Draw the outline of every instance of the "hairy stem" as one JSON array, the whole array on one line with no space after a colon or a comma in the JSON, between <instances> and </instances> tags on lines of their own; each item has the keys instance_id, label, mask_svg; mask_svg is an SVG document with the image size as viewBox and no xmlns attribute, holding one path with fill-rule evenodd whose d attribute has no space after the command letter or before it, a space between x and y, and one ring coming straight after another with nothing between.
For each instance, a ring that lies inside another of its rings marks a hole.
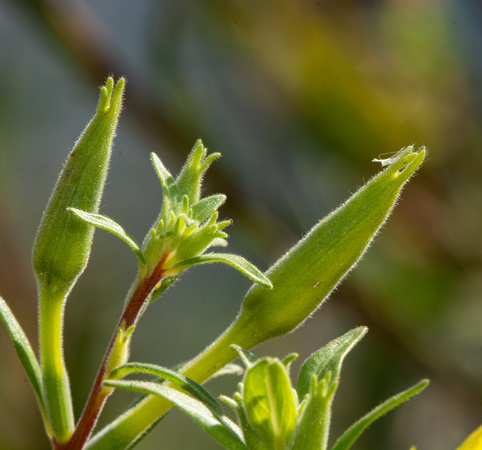
<instances>
[{"instance_id":1,"label":"hairy stem","mask_svg":"<svg viewBox=\"0 0 482 450\"><path fill-rule=\"evenodd\" d=\"M103 387L102 383L109 374L107 371L107 366L116 342L119 328L123 327L124 331L136 324L140 316L144 305L152 292L162 279L164 275L163 265L167 255L163 255L156 267L148 277L140 279L117 324L96 377L88 399L71 439L66 444L55 444L55 450L78 450L82 449L92 432L105 404L107 399L112 392L112 389Z\"/></svg>"}]
</instances>

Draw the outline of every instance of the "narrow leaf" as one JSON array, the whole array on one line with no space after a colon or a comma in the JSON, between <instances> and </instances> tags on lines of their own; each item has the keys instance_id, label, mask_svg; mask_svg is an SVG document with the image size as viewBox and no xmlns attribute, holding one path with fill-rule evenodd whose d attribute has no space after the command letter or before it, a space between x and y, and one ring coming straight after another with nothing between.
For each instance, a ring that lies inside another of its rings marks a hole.
<instances>
[{"instance_id":1,"label":"narrow leaf","mask_svg":"<svg viewBox=\"0 0 482 450\"><path fill-rule=\"evenodd\" d=\"M283 363L277 359L264 358L248 368L244 379L243 404L251 427L261 438L267 447L275 449L284 448L288 443L295 428L297 419L297 408L290 381Z\"/></svg>"},{"instance_id":2,"label":"narrow leaf","mask_svg":"<svg viewBox=\"0 0 482 450\"><path fill-rule=\"evenodd\" d=\"M159 158L155 153L151 153L151 160L155 170L161 182L163 190L163 201L161 214L161 218L166 224L169 218L169 214L172 210L176 214L181 213L182 198L176 183L169 171L164 166Z\"/></svg>"},{"instance_id":3,"label":"narrow leaf","mask_svg":"<svg viewBox=\"0 0 482 450\"><path fill-rule=\"evenodd\" d=\"M142 363L128 363L114 369L111 373L110 378L115 379L122 378L133 373L142 373L154 375L165 379L172 382L183 389L188 392L196 398L207 405L212 409L221 414L222 410L214 397L203 387L198 383L191 379L174 371L157 365Z\"/></svg>"},{"instance_id":4,"label":"narrow leaf","mask_svg":"<svg viewBox=\"0 0 482 450\"><path fill-rule=\"evenodd\" d=\"M128 244L135 253L141 265L145 264L144 255L132 236L125 231L123 227L113 220L105 216L91 213L74 208L66 208L71 212L85 222L110 232Z\"/></svg>"},{"instance_id":5,"label":"narrow leaf","mask_svg":"<svg viewBox=\"0 0 482 450\"><path fill-rule=\"evenodd\" d=\"M318 381L322 380L328 372L331 372L331 378L328 383L336 382L339 378L342 362L347 354L366 333L367 327L360 327L350 331L344 335L332 341L322 348L311 355L304 363L300 371L297 388L298 398L301 403L305 395L309 392L312 375L315 374Z\"/></svg>"},{"instance_id":6,"label":"narrow leaf","mask_svg":"<svg viewBox=\"0 0 482 450\"><path fill-rule=\"evenodd\" d=\"M34 390L43 417L45 428L50 436L49 425L45 405L42 393L42 381L40 368L37 359L28 339L14 315L4 300L0 296L0 318L6 327L18 356L32 386Z\"/></svg>"},{"instance_id":7,"label":"narrow leaf","mask_svg":"<svg viewBox=\"0 0 482 450\"><path fill-rule=\"evenodd\" d=\"M244 258L238 255L231 254L211 253L206 253L177 263L174 267L189 266L198 264L219 262L231 265L253 281L258 284L265 287L272 288L272 284L268 278L252 264Z\"/></svg>"},{"instance_id":8,"label":"narrow leaf","mask_svg":"<svg viewBox=\"0 0 482 450\"><path fill-rule=\"evenodd\" d=\"M196 399L175 389L157 383L140 381L106 380L104 384L111 387L120 388L137 392L156 395L164 398L175 404L178 408L189 416L214 438L228 449L237 450L243 450L247 449L238 426L225 416L218 415L217 413L209 408L203 403Z\"/></svg>"},{"instance_id":9,"label":"narrow leaf","mask_svg":"<svg viewBox=\"0 0 482 450\"><path fill-rule=\"evenodd\" d=\"M337 441L332 449L333 450L345 450L349 449L367 427L380 417L389 411L420 392L422 390L429 384L429 380L423 380L407 390L397 394L384 402L364 416L343 433L343 434Z\"/></svg>"},{"instance_id":10,"label":"narrow leaf","mask_svg":"<svg viewBox=\"0 0 482 450\"><path fill-rule=\"evenodd\" d=\"M244 349L238 346L233 344L231 347L237 352L239 356L242 360L246 367L251 367L261 359L257 357L257 356L247 350Z\"/></svg>"}]
</instances>

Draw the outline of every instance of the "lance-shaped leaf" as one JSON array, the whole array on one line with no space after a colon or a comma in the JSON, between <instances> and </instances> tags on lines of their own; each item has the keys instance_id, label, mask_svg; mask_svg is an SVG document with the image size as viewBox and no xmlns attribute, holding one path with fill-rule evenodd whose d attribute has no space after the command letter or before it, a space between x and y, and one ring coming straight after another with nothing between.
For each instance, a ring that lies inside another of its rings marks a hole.
<instances>
[{"instance_id":1,"label":"lance-shaped leaf","mask_svg":"<svg viewBox=\"0 0 482 450\"><path fill-rule=\"evenodd\" d=\"M206 263L213 263L218 262L228 264L235 268L256 283L266 287L272 288L272 285L269 279L258 269L251 263L241 256L233 254L215 253L207 253L180 262L173 266L174 268L179 267L186 267Z\"/></svg>"},{"instance_id":2,"label":"lance-shaped leaf","mask_svg":"<svg viewBox=\"0 0 482 450\"><path fill-rule=\"evenodd\" d=\"M332 448L332 450L345 450L349 449L367 427L380 417L389 411L420 392L422 390L429 384L429 380L423 380L414 386L390 398L364 416L343 433Z\"/></svg>"},{"instance_id":3,"label":"lance-shaped leaf","mask_svg":"<svg viewBox=\"0 0 482 450\"><path fill-rule=\"evenodd\" d=\"M163 201L160 219L166 224L169 222L170 214L173 211L176 215L181 212L182 197L175 181L171 174L165 167L159 158L155 153L151 153L151 160L155 170L161 182L163 190Z\"/></svg>"},{"instance_id":4,"label":"lance-shaped leaf","mask_svg":"<svg viewBox=\"0 0 482 450\"><path fill-rule=\"evenodd\" d=\"M121 239L128 244L135 253L141 265L145 265L145 259L142 251L132 236L125 231L123 227L113 220L105 216L86 212L75 208L69 208L67 209L82 220L90 224L110 232Z\"/></svg>"},{"instance_id":5,"label":"lance-shaped leaf","mask_svg":"<svg viewBox=\"0 0 482 450\"><path fill-rule=\"evenodd\" d=\"M236 351L246 367L250 367L257 363L260 359L254 354L236 345L232 345L232 348Z\"/></svg>"},{"instance_id":6,"label":"lance-shaped leaf","mask_svg":"<svg viewBox=\"0 0 482 450\"><path fill-rule=\"evenodd\" d=\"M128 375L134 373L141 373L153 375L160 377L172 382L186 391L215 411L221 415L222 411L218 403L212 395L203 387L198 383L191 379L172 370L157 365L142 363L135 363L128 363L118 367L110 373L110 379L116 379L123 378Z\"/></svg>"},{"instance_id":7,"label":"lance-shaped leaf","mask_svg":"<svg viewBox=\"0 0 482 450\"><path fill-rule=\"evenodd\" d=\"M319 383L326 375L329 371L332 375L328 380L329 384L338 381L342 363L345 357L348 353L361 339L367 332L367 327L359 327L334 340L310 356L304 363L300 371L297 388L298 398L301 403L306 394L310 391L310 386L313 374L317 379Z\"/></svg>"},{"instance_id":8,"label":"lance-shaped leaf","mask_svg":"<svg viewBox=\"0 0 482 450\"><path fill-rule=\"evenodd\" d=\"M28 339L14 315L4 300L0 296L0 318L5 325L21 363L34 390L41 412L45 427L49 436L51 436L51 432L42 391L42 378L40 368L37 359Z\"/></svg>"},{"instance_id":9,"label":"lance-shaped leaf","mask_svg":"<svg viewBox=\"0 0 482 450\"><path fill-rule=\"evenodd\" d=\"M247 448L244 443L243 438L238 426L225 416L219 414L208 407L202 402L184 393L167 386L151 382L137 381L111 380L107 380L103 383L107 386L143 393L152 394L166 399L176 405L178 408L189 416L215 439L225 447L232 450L246 450Z\"/></svg>"},{"instance_id":10,"label":"lance-shaped leaf","mask_svg":"<svg viewBox=\"0 0 482 450\"><path fill-rule=\"evenodd\" d=\"M269 449L285 449L295 428L297 420L297 407L286 368L282 362L277 359L263 358L247 369L243 384L243 404L250 426Z\"/></svg>"}]
</instances>

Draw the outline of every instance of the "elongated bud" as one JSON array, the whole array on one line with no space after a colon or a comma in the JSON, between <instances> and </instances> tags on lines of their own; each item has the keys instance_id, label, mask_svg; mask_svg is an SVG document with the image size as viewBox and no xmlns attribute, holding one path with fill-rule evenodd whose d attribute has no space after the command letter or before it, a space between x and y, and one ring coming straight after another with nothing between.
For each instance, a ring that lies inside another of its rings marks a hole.
<instances>
[{"instance_id":1,"label":"elongated bud","mask_svg":"<svg viewBox=\"0 0 482 450\"><path fill-rule=\"evenodd\" d=\"M69 156L42 218L33 248L33 266L37 280L39 301L39 325L40 353L43 389L50 424L56 441L60 443L67 442L73 432L74 424L72 403L68 376L63 357L63 337L62 333L65 302L70 291L87 265L95 226L77 219L68 208L75 208L92 213L97 212L105 182L114 134L121 107L125 80L121 78L115 87L113 79L109 78L101 91L97 112L86 128Z\"/></svg>"},{"instance_id":2,"label":"elongated bud","mask_svg":"<svg viewBox=\"0 0 482 450\"><path fill-rule=\"evenodd\" d=\"M407 147L392 158L388 167L373 178L340 207L320 222L295 246L268 271L267 275L275 287L271 291L255 285L249 292L244 300L238 321L249 323L256 332L255 342L235 342L246 349L269 338L287 333L302 323L322 302L354 266L362 256L392 210L405 183L424 160L425 150L413 151L413 147Z\"/></svg>"},{"instance_id":3,"label":"elongated bud","mask_svg":"<svg viewBox=\"0 0 482 450\"><path fill-rule=\"evenodd\" d=\"M53 289L70 289L85 268L89 257L94 228L91 224L80 221L67 211L68 206L91 212L97 212L105 182L114 134L121 107L125 80L121 78L114 87L113 79L109 78L102 88L97 112L86 128L69 156L57 182L56 186L45 211L37 233L33 251L33 265L39 284L49 285Z\"/></svg>"}]
</instances>

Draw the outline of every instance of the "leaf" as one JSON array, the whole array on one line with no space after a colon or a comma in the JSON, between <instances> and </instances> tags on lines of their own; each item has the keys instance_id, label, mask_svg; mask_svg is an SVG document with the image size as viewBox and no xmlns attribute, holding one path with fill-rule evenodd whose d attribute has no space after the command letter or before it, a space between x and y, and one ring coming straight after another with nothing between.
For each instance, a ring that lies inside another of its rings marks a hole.
<instances>
[{"instance_id":1,"label":"leaf","mask_svg":"<svg viewBox=\"0 0 482 450\"><path fill-rule=\"evenodd\" d=\"M238 426L225 416L218 415L217 413L198 400L173 388L158 383L139 381L107 380L103 383L108 386L138 392L157 395L166 399L175 404L178 408L189 416L214 438L220 443L229 449L236 450L243 450L247 449Z\"/></svg>"},{"instance_id":2,"label":"leaf","mask_svg":"<svg viewBox=\"0 0 482 450\"><path fill-rule=\"evenodd\" d=\"M480 426L470 435L468 437L457 450L482 450L482 426Z\"/></svg>"},{"instance_id":3,"label":"leaf","mask_svg":"<svg viewBox=\"0 0 482 450\"><path fill-rule=\"evenodd\" d=\"M272 284L268 278L252 264L244 258L238 255L233 254L215 253L206 253L177 263L174 267L191 266L198 264L219 262L228 264L232 266L256 283L264 287L272 288Z\"/></svg>"},{"instance_id":4,"label":"leaf","mask_svg":"<svg viewBox=\"0 0 482 450\"><path fill-rule=\"evenodd\" d=\"M0 296L0 317L6 327L18 356L32 386L34 390L42 415L45 426L49 435L51 435L44 401L42 393L42 378L40 368L37 359L28 339L14 315L4 300Z\"/></svg>"},{"instance_id":5,"label":"leaf","mask_svg":"<svg viewBox=\"0 0 482 450\"><path fill-rule=\"evenodd\" d=\"M429 384L429 380L423 380L407 390L397 394L384 402L380 405L372 410L360 419L348 429L344 433L337 441L331 450L345 450L349 449L367 427L380 417L389 411L420 392L422 390Z\"/></svg>"},{"instance_id":6,"label":"leaf","mask_svg":"<svg viewBox=\"0 0 482 450\"><path fill-rule=\"evenodd\" d=\"M160 219L163 220L164 224L168 224L170 213L173 212L177 215L181 212L182 202L182 198L176 183L168 170L164 166L159 158L155 153L151 153L151 161L160 180L163 190L163 199L161 215Z\"/></svg>"},{"instance_id":7,"label":"leaf","mask_svg":"<svg viewBox=\"0 0 482 450\"><path fill-rule=\"evenodd\" d=\"M300 371L297 388L298 398L301 403L305 395L309 393L311 380L314 373L319 381L324 378L327 373L331 371L331 378L328 383L336 382L339 378L339 375L342 363L345 357L348 353L361 339L367 332L367 327L360 327L350 331L344 335L334 340L310 356L304 363Z\"/></svg>"},{"instance_id":8,"label":"leaf","mask_svg":"<svg viewBox=\"0 0 482 450\"><path fill-rule=\"evenodd\" d=\"M165 379L172 382L186 391L221 415L222 411L216 400L203 386L191 379L174 371L157 365L142 363L138 363L134 362L125 364L114 369L110 375L110 379L115 379L122 378L133 373L142 373L154 375Z\"/></svg>"},{"instance_id":9,"label":"leaf","mask_svg":"<svg viewBox=\"0 0 482 450\"><path fill-rule=\"evenodd\" d=\"M288 443L295 428L297 419L297 407L286 368L280 360L271 358L263 358L247 369L243 384L243 405L251 427L261 438L268 448L279 449L284 449Z\"/></svg>"},{"instance_id":10,"label":"leaf","mask_svg":"<svg viewBox=\"0 0 482 450\"><path fill-rule=\"evenodd\" d=\"M145 259L142 251L132 237L125 231L123 227L113 220L105 216L91 213L74 208L66 208L71 212L82 220L90 224L110 232L128 244L135 253L141 265L145 265Z\"/></svg>"},{"instance_id":11,"label":"leaf","mask_svg":"<svg viewBox=\"0 0 482 450\"><path fill-rule=\"evenodd\" d=\"M244 369L240 366L236 364L232 363L226 365L215 373L211 378L212 379L228 375L239 375L237 376L243 375L244 371Z\"/></svg>"},{"instance_id":12,"label":"leaf","mask_svg":"<svg viewBox=\"0 0 482 450\"><path fill-rule=\"evenodd\" d=\"M246 367L251 367L261 359L257 357L257 356L247 350L244 349L238 346L233 344L231 347L237 352L239 356L242 360Z\"/></svg>"}]
</instances>

